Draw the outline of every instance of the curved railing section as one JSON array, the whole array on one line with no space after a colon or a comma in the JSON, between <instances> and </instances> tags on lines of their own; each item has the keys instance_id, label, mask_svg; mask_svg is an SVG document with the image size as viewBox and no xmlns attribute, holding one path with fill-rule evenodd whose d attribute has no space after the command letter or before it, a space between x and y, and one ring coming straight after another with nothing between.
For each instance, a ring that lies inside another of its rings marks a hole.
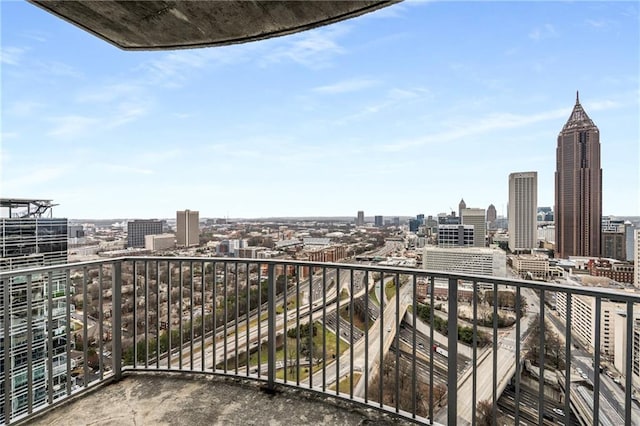
<instances>
[{"instance_id":1,"label":"curved railing section","mask_svg":"<svg viewBox=\"0 0 640 426\"><path fill-rule=\"evenodd\" d=\"M529 423L566 422L633 424L639 412L633 389L639 377L640 323L634 309L640 302L639 295L618 290L350 263L320 263L266 259L166 257L128 257L0 273L2 313L0 331L0 425L27 421L34 415L92 387L120 379L129 370L228 375L263 381L268 391L284 385L325 393L390 412L423 423L478 423L506 418ZM594 321L586 324L587 309Z\"/></svg>"}]
</instances>

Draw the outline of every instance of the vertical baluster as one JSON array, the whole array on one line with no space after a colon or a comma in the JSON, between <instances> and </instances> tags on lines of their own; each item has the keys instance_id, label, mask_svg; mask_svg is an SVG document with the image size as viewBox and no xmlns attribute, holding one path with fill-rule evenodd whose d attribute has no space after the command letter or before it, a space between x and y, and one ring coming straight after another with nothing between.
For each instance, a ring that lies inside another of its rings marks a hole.
<instances>
[{"instance_id":1,"label":"vertical baluster","mask_svg":"<svg viewBox=\"0 0 640 426\"><path fill-rule=\"evenodd\" d=\"M448 356L447 360L448 368L448 377L447 381L448 389L448 424L455 424L457 421L457 343L458 338L457 323L457 280L453 278L449 278L448 283ZM435 307L431 306L431 312L433 313Z\"/></svg>"},{"instance_id":2,"label":"vertical baluster","mask_svg":"<svg viewBox=\"0 0 640 426\"><path fill-rule=\"evenodd\" d=\"M310 266L309 271L309 301L308 320L310 339L313 339L313 333L314 327L312 315L313 309L313 300L314 268ZM313 387L313 357L314 353L313 348L314 344L309 344L309 388Z\"/></svg>"},{"instance_id":3,"label":"vertical baluster","mask_svg":"<svg viewBox=\"0 0 640 426\"><path fill-rule=\"evenodd\" d=\"M479 295L478 284L474 279L473 284L473 338L472 361L472 398L471 402L472 406L472 425L475 425L477 421L476 404L478 403L477 398L477 356L478 334L477 326L478 320L478 314L477 309Z\"/></svg>"},{"instance_id":4,"label":"vertical baluster","mask_svg":"<svg viewBox=\"0 0 640 426\"><path fill-rule=\"evenodd\" d=\"M287 334L288 312L287 308L288 302L288 296L287 289L288 285L287 272L287 265L282 265L285 281L283 292L284 301L283 306L283 357L284 361L283 368L283 373L284 382L286 383L288 379L287 375L288 371L288 347L287 343L288 338Z\"/></svg>"},{"instance_id":5,"label":"vertical baluster","mask_svg":"<svg viewBox=\"0 0 640 426\"><path fill-rule=\"evenodd\" d=\"M190 320L189 339L189 355L190 359L189 370L194 372L194 342L195 338L194 329L194 310L195 306L194 293L194 265L193 261L189 261L189 275L190 280L189 291Z\"/></svg>"},{"instance_id":6,"label":"vertical baluster","mask_svg":"<svg viewBox=\"0 0 640 426\"><path fill-rule=\"evenodd\" d=\"M350 374L349 383L349 395L351 399L353 399L354 375L354 348L353 350L354 343L353 334L354 330L353 323L353 311L355 306L354 289L354 271L352 268L350 271L350 295L349 306L350 328L349 336L350 341L350 345L349 352L350 359L349 376ZM366 286L365 288L365 297L367 297Z\"/></svg>"},{"instance_id":7,"label":"vertical baluster","mask_svg":"<svg viewBox=\"0 0 640 426\"><path fill-rule=\"evenodd\" d=\"M341 376L340 371L340 339L341 333L340 329L341 315L340 310L341 288L340 274L341 270L340 268L336 268L336 291L337 295L336 300L336 347L335 358L336 362L335 373L335 377L336 395L340 394L340 380Z\"/></svg>"},{"instance_id":8,"label":"vertical baluster","mask_svg":"<svg viewBox=\"0 0 640 426\"><path fill-rule=\"evenodd\" d=\"M26 335L27 353L27 410L30 415L33 410L33 334L32 291L32 274L28 274L26 281L27 311L27 331ZM5 363L8 364L11 360L7 356ZM8 335L4 338L10 338ZM86 351L85 353L85 361L86 359ZM6 397L11 397L7 395Z\"/></svg>"},{"instance_id":9,"label":"vertical baluster","mask_svg":"<svg viewBox=\"0 0 640 426\"><path fill-rule=\"evenodd\" d=\"M322 270L322 331L323 342L322 357L322 391L324 392L326 389L326 366L327 362L326 345L326 291L327 287L326 276L326 267L323 267Z\"/></svg>"},{"instance_id":10,"label":"vertical baluster","mask_svg":"<svg viewBox=\"0 0 640 426\"><path fill-rule=\"evenodd\" d=\"M365 291L364 295L365 303L365 341L364 372L364 377L361 377L361 380L364 379L364 393L365 403L368 403L368 396L369 370L369 325L370 320L369 303L369 269L365 269ZM374 290L375 288L375 281L374 283Z\"/></svg>"},{"instance_id":11,"label":"vertical baluster","mask_svg":"<svg viewBox=\"0 0 640 426\"><path fill-rule=\"evenodd\" d=\"M144 330L145 352L145 370L148 369L149 363L149 329L148 325L149 321L149 273L148 260L144 260L144 269L145 277L144 290L145 294L144 299Z\"/></svg>"},{"instance_id":12,"label":"vertical baluster","mask_svg":"<svg viewBox=\"0 0 640 426\"><path fill-rule=\"evenodd\" d=\"M201 349L201 366L200 370L204 372L206 368L206 308L205 310L206 303L205 294L206 280L206 266L203 260L200 265L201 269L201 317L200 315L201 322L201 331L200 329L201 337L200 343Z\"/></svg>"},{"instance_id":13,"label":"vertical baluster","mask_svg":"<svg viewBox=\"0 0 640 426\"><path fill-rule=\"evenodd\" d=\"M103 359L104 347L103 340L104 342L104 319L103 296L103 266L102 262L99 266L98 275L98 334L99 368L99 379L101 382L104 378L104 363ZM113 280L112 283L113 286Z\"/></svg>"},{"instance_id":14,"label":"vertical baluster","mask_svg":"<svg viewBox=\"0 0 640 426\"><path fill-rule=\"evenodd\" d=\"M178 313L179 319L178 323L179 329L179 334L178 355L179 357L178 362L178 366L179 370L183 370L183 347L184 343L183 326L183 262L179 260L179 281L178 285L179 289L178 300Z\"/></svg>"},{"instance_id":15,"label":"vertical baluster","mask_svg":"<svg viewBox=\"0 0 640 426\"><path fill-rule=\"evenodd\" d=\"M431 275L429 284L430 290L430 306L429 313L430 311L429 320L430 334L428 347L429 353L429 390L430 388L429 397L429 418L433 423L434 413L434 352L433 345L435 344L434 335L434 309L435 305L434 301L435 285L435 277Z\"/></svg>"},{"instance_id":16,"label":"vertical baluster","mask_svg":"<svg viewBox=\"0 0 640 426\"><path fill-rule=\"evenodd\" d=\"M53 283L52 272L49 270L47 277L48 284L47 287L47 324L49 325L47 328L47 378L48 382L47 391L47 400L48 404L53 404L53 326L52 328L53 320ZM4 307L6 316L9 312ZM59 327L59 322L57 322L57 326ZM8 322L8 319L4 320Z\"/></svg>"},{"instance_id":17,"label":"vertical baluster","mask_svg":"<svg viewBox=\"0 0 640 426\"><path fill-rule=\"evenodd\" d=\"M234 345L235 374L238 375L239 367L239 354L238 350L239 346L239 339L238 335L239 331L239 294L239 264L235 263L234 294L235 299L234 302L234 310L235 312L234 317L235 347Z\"/></svg>"},{"instance_id":18,"label":"vertical baluster","mask_svg":"<svg viewBox=\"0 0 640 426\"><path fill-rule=\"evenodd\" d=\"M87 279L87 268L86 265L83 269L83 279L82 283L83 299L83 312L82 316L83 328L82 336L83 344L83 387L87 388L88 384L88 344L89 346L88 337L88 312L87 314L88 307L87 286L88 288Z\"/></svg>"},{"instance_id":19,"label":"vertical baluster","mask_svg":"<svg viewBox=\"0 0 640 426\"><path fill-rule=\"evenodd\" d=\"M493 351L492 384L492 424L495 426L497 419L497 388L498 384L497 379L497 362L499 349L498 344L498 293L499 290L498 285L495 281L493 284L494 293L493 291L493 319L492 323L493 329Z\"/></svg>"},{"instance_id":20,"label":"vertical baluster","mask_svg":"<svg viewBox=\"0 0 640 426\"><path fill-rule=\"evenodd\" d=\"M521 365L521 321L522 317L521 312L521 288L519 284L516 288L516 298L515 302L516 316L516 336L515 340L516 360L515 385L515 426L519 426L519 419L520 415L519 411L520 397L520 387Z\"/></svg>"},{"instance_id":21,"label":"vertical baluster","mask_svg":"<svg viewBox=\"0 0 640 426\"><path fill-rule=\"evenodd\" d=\"M122 278L122 261L115 261L112 267L112 318L112 357L114 377L116 381L121 379L122 365ZM70 357L67 357L68 365L70 362ZM70 353L70 347L66 353ZM69 345L68 340L66 345ZM67 285L67 291L69 290Z\"/></svg>"},{"instance_id":22,"label":"vertical baluster","mask_svg":"<svg viewBox=\"0 0 640 426\"><path fill-rule=\"evenodd\" d=\"M161 349L160 346L161 340L160 317L161 308L160 301L160 278L161 272L160 267L160 263L157 259L155 263L156 275L156 307L155 305L156 313L156 346L155 350L156 356L156 369L160 368Z\"/></svg>"},{"instance_id":23,"label":"vertical baluster","mask_svg":"<svg viewBox=\"0 0 640 426\"><path fill-rule=\"evenodd\" d=\"M137 346L137 300L138 276L137 271L137 262L133 259L133 307L133 311L132 315L133 319L133 324L131 327L133 331L133 368L136 368L137 364L138 355Z\"/></svg>"},{"instance_id":24,"label":"vertical baluster","mask_svg":"<svg viewBox=\"0 0 640 426\"><path fill-rule=\"evenodd\" d=\"M565 357L566 361L565 376L565 394L564 396L565 400L564 404L565 420L566 425L570 424L570 415L571 411L570 404L570 395L571 373L571 355L572 333L571 334L572 326L572 293L566 293L566 332Z\"/></svg>"},{"instance_id":25,"label":"vertical baluster","mask_svg":"<svg viewBox=\"0 0 640 426\"><path fill-rule=\"evenodd\" d=\"M399 375L400 369L400 343L399 339L400 329L400 320L399 316L400 310L400 276L397 272L395 276L395 295L396 299L395 308L396 309L395 316L395 384L396 382L395 391L395 410L397 414L399 411L400 389L400 379Z\"/></svg>"},{"instance_id":26,"label":"vertical baluster","mask_svg":"<svg viewBox=\"0 0 640 426\"><path fill-rule=\"evenodd\" d=\"M268 266L268 291L267 295L268 311L268 363L268 389L272 392L275 388L276 364L276 270L275 272L276 265L271 262Z\"/></svg>"},{"instance_id":27,"label":"vertical baluster","mask_svg":"<svg viewBox=\"0 0 640 426\"><path fill-rule=\"evenodd\" d=\"M544 382L543 378L544 366L544 350L545 328L545 317L544 313L545 289L540 289L540 311L539 322L540 326L539 347L540 352L539 356L540 376L539 382L538 419L538 425L543 426L544 400Z\"/></svg>"},{"instance_id":28,"label":"vertical baluster","mask_svg":"<svg viewBox=\"0 0 640 426\"><path fill-rule=\"evenodd\" d=\"M167 275L167 325L166 330L168 339L167 350L167 368L171 370L171 362L173 354L172 329L172 296L171 298L172 290L172 286L171 277L172 273L171 262L167 261L166 271Z\"/></svg>"},{"instance_id":29,"label":"vertical baluster","mask_svg":"<svg viewBox=\"0 0 640 426\"><path fill-rule=\"evenodd\" d=\"M598 296L595 300L596 304L595 315L595 348L594 352L595 356L594 368L593 372L594 376L594 395L593 418L594 424L599 424L600 391L600 377L599 373L601 342L601 305L602 299Z\"/></svg>"},{"instance_id":30,"label":"vertical baluster","mask_svg":"<svg viewBox=\"0 0 640 426\"><path fill-rule=\"evenodd\" d=\"M416 274L413 274L412 291L412 309L411 313L412 317L412 389L412 418L416 419L417 411L417 368L416 339L417 335L416 331L417 327L417 278Z\"/></svg>"},{"instance_id":31,"label":"vertical baluster","mask_svg":"<svg viewBox=\"0 0 640 426\"><path fill-rule=\"evenodd\" d=\"M305 270L298 265L296 265L296 385L299 386L300 384L300 309L301 305L300 298L300 270Z\"/></svg>"}]
</instances>

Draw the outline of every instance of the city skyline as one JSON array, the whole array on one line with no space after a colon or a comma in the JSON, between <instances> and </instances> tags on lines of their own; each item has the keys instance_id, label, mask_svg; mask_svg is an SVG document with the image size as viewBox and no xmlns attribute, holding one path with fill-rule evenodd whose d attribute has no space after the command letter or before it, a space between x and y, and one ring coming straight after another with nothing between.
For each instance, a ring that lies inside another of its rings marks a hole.
<instances>
[{"instance_id":1,"label":"city skyline","mask_svg":"<svg viewBox=\"0 0 640 426\"><path fill-rule=\"evenodd\" d=\"M569 116L576 89L580 91L582 104L601 131L603 182L603 215L640 216L638 176L638 6L634 3L507 3L407 2L355 19L304 33L246 45L168 52L123 52L25 2L3 2L2 7L2 130L0 192L3 197L39 197L56 200L55 216L92 219L172 217L179 206L190 205L205 217L275 217L352 216L359 210L384 217L453 211L461 197L474 209L495 205L498 215L507 216L508 175L515 170L538 171L538 205L554 207L554 156L558 131ZM562 65L583 62L586 48L593 59L587 67Z\"/></svg>"}]
</instances>

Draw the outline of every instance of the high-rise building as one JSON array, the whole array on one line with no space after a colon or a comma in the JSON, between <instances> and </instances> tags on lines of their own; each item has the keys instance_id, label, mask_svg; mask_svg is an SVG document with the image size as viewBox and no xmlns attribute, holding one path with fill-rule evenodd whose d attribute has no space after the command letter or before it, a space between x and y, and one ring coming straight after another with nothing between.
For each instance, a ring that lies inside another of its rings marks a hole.
<instances>
[{"instance_id":1,"label":"high-rise building","mask_svg":"<svg viewBox=\"0 0 640 426\"><path fill-rule=\"evenodd\" d=\"M474 228L474 247L486 247L486 217L485 210L480 208L463 208L461 211L461 223L464 225L472 225Z\"/></svg>"},{"instance_id":2,"label":"high-rise building","mask_svg":"<svg viewBox=\"0 0 640 426\"><path fill-rule=\"evenodd\" d=\"M571 256L585 256L596 257L601 255L602 179L600 152L599 130L583 109L577 94L576 103L568 120L563 127L557 139L555 185L555 201L556 247L557 257L564 258Z\"/></svg>"},{"instance_id":3,"label":"high-rise building","mask_svg":"<svg viewBox=\"0 0 640 426\"><path fill-rule=\"evenodd\" d=\"M66 395L67 369L58 367L67 365L65 321L67 282L65 271L55 271L50 274L32 274L30 283L21 277L0 281L0 324L5 324L0 329L0 363L4 371L0 379L0 423L4 422L5 401L11 400L13 416L28 412L30 398L27 392L32 391L33 409L44 404L50 389L54 399ZM55 265L67 263L68 219L51 218L53 203L49 200L19 199L0 199L0 211L4 213L0 220L0 271ZM27 344L18 344L25 341L28 317L32 318L29 331L33 337L30 354L27 353ZM31 389L27 386L29 354L31 358L30 373L32 378ZM38 296L31 299L31 312L27 312L28 292ZM52 294L51 313L45 298L40 295ZM13 342L8 353L4 351L5 338ZM9 301L4 300L2 290L8 288ZM4 383L5 374L9 370L10 383ZM46 337L50 330L53 337L49 345Z\"/></svg>"},{"instance_id":4,"label":"high-rise building","mask_svg":"<svg viewBox=\"0 0 640 426\"><path fill-rule=\"evenodd\" d=\"M376 227L382 227L383 225L383 216L380 215L376 215L374 219L374 223Z\"/></svg>"},{"instance_id":5,"label":"high-rise building","mask_svg":"<svg viewBox=\"0 0 640 426\"><path fill-rule=\"evenodd\" d=\"M489 230L490 229L496 229L496 225L495 222L497 218L497 212L495 206L491 203L487 209L487 216L486 218Z\"/></svg>"},{"instance_id":6,"label":"high-rise building","mask_svg":"<svg viewBox=\"0 0 640 426\"><path fill-rule=\"evenodd\" d=\"M529 251L536 247L537 239L537 172L518 172L509 174L509 193L508 216L509 248L512 252Z\"/></svg>"},{"instance_id":7,"label":"high-rise building","mask_svg":"<svg viewBox=\"0 0 640 426\"><path fill-rule=\"evenodd\" d=\"M465 202L464 199L461 199L461 200L458 207L459 207L458 216L459 217L463 216L462 215L462 210L467 208L465 207L467 207Z\"/></svg>"},{"instance_id":8,"label":"high-rise building","mask_svg":"<svg viewBox=\"0 0 640 426\"><path fill-rule=\"evenodd\" d=\"M145 236L148 235L163 234L163 222L159 220L134 220L127 223L127 228L128 232L127 237L127 241L128 247L140 248L145 247Z\"/></svg>"},{"instance_id":9,"label":"high-rise building","mask_svg":"<svg viewBox=\"0 0 640 426\"><path fill-rule=\"evenodd\" d=\"M624 260L629 261L634 261L634 246L635 232L635 228L634 224L629 221L625 221L624 225L625 229L625 252L626 256ZM637 261L635 265L638 265Z\"/></svg>"},{"instance_id":10,"label":"high-rise building","mask_svg":"<svg viewBox=\"0 0 640 426\"><path fill-rule=\"evenodd\" d=\"M176 211L176 225L177 231L176 235L177 245L182 247L199 246L199 236L200 232L199 227L199 211L184 210L184 211Z\"/></svg>"},{"instance_id":11,"label":"high-rise building","mask_svg":"<svg viewBox=\"0 0 640 426\"><path fill-rule=\"evenodd\" d=\"M357 214L356 222L356 226L364 226L365 222L364 215L364 211L358 211Z\"/></svg>"}]
</instances>

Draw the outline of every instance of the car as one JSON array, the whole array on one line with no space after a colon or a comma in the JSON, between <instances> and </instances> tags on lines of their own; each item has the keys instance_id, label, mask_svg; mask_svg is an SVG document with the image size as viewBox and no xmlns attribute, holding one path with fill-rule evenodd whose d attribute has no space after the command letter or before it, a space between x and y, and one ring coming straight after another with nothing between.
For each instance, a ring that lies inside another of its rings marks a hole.
<instances>
[{"instance_id":1,"label":"car","mask_svg":"<svg viewBox=\"0 0 640 426\"><path fill-rule=\"evenodd\" d=\"M423 343L419 342L418 345L419 348L423 349L424 347Z\"/></svg>"},{"instance_id":2,"label":"car","mask_svg":"<svg viewBox=\"0 0 640 426\"><path fill-rule=\"evenodd\" d=\"M553 412L556 414L560 416L564 416L564 411L562 409L558 408L553 408Z\"/></svg>"}]
</instances>

